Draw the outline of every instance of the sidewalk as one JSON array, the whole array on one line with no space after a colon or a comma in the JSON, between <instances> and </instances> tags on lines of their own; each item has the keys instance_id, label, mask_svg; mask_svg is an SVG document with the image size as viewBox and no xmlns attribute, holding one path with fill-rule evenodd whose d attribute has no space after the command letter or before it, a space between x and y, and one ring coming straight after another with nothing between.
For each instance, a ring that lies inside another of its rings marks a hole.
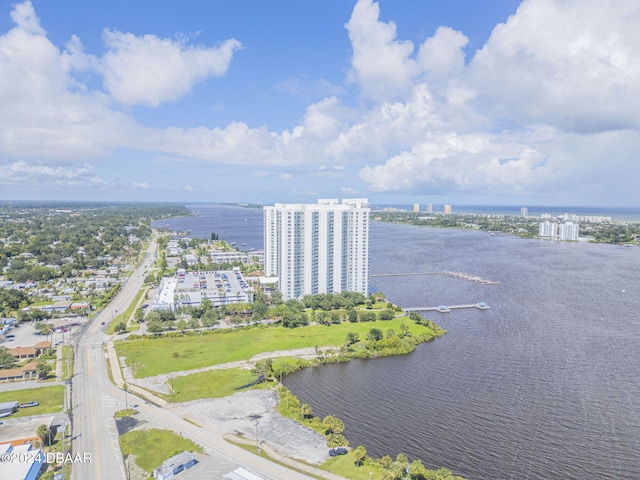
<instances>
[{"instance_id":1,"label":"sidewalk","mask_svg":"<svg viewBox=\"0 0 640 480\"><path fill-rule=\"evenodd\" d=\"M112 341L111 340L106 343L108 360L111 370L113 381L116 386L120 388L124 388L124 378L123 380L122 372L116 352ZM145 399L154 404L163 408L169 406L169 403L163 399L153 394L147 390L141 388L134 384L128 383L128 391Z\"/></svg>"}]
</instances>

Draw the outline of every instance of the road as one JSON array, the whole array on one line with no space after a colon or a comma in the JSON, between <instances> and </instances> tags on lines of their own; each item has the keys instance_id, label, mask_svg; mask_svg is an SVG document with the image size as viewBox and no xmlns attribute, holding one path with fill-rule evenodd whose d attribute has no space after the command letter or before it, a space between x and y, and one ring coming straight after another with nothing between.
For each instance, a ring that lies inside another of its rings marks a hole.
<instances>
[{"instance_id":1,"label":"road","mask_svg":"<svg viewBox=\"0 0 640 480\"><path fill-rule=\"evenodd\" d=\"M146 274L154 263L156 244L155 239L150 245L141 264L122 285L121 291L91 322L77 339L73 382L72 411L72 448L74 455L79 453L84 460L84 454L90 454L91 462L73 463L72 478L80 480L88 479L105 480L124 478L124 467L118 444L118 437L113 412L124 408L124 399L119 399L121 391L113 386L108 376L103 344L106 339L105 331L109 322L121 312L126 310L143 284Z\"/></svg>"},{"instance_id":2,"label":"road","mask_svg":"<svg viewBox=\"0 0 640 480\"><path fill-rule=\"evenodd\" d=\"M125 399L131 404L138 403L138 409L142 414L202 446L206 453L222 457L231 465L242 465L273 480L293 480L310 478L250 453L225 441L219 435L185 421L175 408L162 408L147 404L130 393L125 396L125 392L112 384L108 376L103 344L107 338L104 332L108 323L120 312L124 311L134 299L154 261L156 244L155 239L150 245L141 264L123 285L118 295L96 317L78 339L73 382L72 447L74 455L90 454L91 462L73 464L71 477L75 480L107 480L126 479L125 467L120 450L113 412L125 408Z\"/></svg>"}]
</instances>

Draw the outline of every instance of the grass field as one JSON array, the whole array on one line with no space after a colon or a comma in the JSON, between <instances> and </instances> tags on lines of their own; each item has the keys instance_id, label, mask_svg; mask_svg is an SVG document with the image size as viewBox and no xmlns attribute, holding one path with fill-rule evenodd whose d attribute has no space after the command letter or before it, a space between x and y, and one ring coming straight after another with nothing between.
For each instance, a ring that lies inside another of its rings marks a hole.
<instances>
[{"instance_id":1,"label":"grass field","mask_svg":"<svg viewBox=\"0 0 640 480\"><path fill-rule=\"evenodd\" d=\"M377 328L385 332L390 328L400 333L400 325L405 323L413 334L434 334L433 330L428 327L417 324L405 317L387 321L344 323L329 326L317 325L294 328L275 327L250 329L210 335L175 337L120 341L115 345L119 356L125 356L127 364L133 368L136 377L147 377L170 372L187 370L229 362L250 359L253 355L264 352L287 350L315 346L332 346L339 347L344 344L347 332L357 332L361 339L365 338L370 329Z\"/></svg>"},{"instance_id":2,"label":"grass field","mask_svg":"<svg viewBox=\"0 0 640 480\"><path fill-rule=\"evenodd\" d=\"M146 430L132 430L119 437L123 455L136 455L135 463L144 470L150 474L167 459L176 454L184 451L197 452L202 452L202 448L191 441L182 437L175 433L168 430L152 429Z\"/></svg>"},{"instance_id":3,"label":"grass field","mask_svg":"<svg viewBox=\"0 0 640 480\"><path fill-rule=\"evenodd\" d=\"M50 387L37 388L4 392L0 392L0 403L4 402L17 401L19 404L36 401L40 405L34 407L22 408L12 415L11 418L23 417L32 415L61 412L64 406L64 386L48 386Z\"/></svg>"},{"instance_id":4,"label":"grass field","mask_svg":"<svg viewBox=\"0 0 640 480\"><path fill-rule=\"evenodd\" d=\"M62 380L66 380L73 377L74 346L66 345L62 347ZM53 372L55 373L55 364Z\"/></svg>"},{"instance_id":5,"label":"grass field","mask_svg":"<svg viewBox=\"0 0 640 480\"><path fill-rule=\"evenodd\" d=\"M174 402L182 402L204 398L218 398L231 395L240 391L245 391L250 388L262 388L264 384L248 387L246 386L256 381L256 376L251 373L251 371L243 369L226 369L222 370L215 370L184 376L177 377L172 380L174 395L166 398Z\"/></svg>"},{"instance_id":6,"label":"grass field","mask_svg":"<svg viewBox=\"0 0 640 480\"><path fill-rule=\"evenodd\" d=\"M383 478L383 473L377 468L365 465L360 466L356 466L354 457L351 450L346 455L342 455L330 458L319 467L321 468L349 479L358 480L374 480Z\"/></svg>"}]
</instances>

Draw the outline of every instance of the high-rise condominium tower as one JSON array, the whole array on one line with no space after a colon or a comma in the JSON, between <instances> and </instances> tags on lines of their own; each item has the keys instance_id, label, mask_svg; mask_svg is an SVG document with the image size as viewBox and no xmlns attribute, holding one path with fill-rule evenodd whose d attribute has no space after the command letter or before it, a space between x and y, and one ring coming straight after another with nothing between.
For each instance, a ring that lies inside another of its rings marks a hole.
<instances>
[{"instance_id":1,"label":"high-rise condominium tower","mask_svg":"<svg viewBox=\"0 0 640 480\"><path fill-rule=\"evenodd\" d=\"M264 207L265 275L279 277L279 288L285 300L311 294L352 291L368 295L368 278L369 208L367 199L343 199L341 204L337 199L323 199L314 204L279 204Z\"/></svg>"}]
</instances>

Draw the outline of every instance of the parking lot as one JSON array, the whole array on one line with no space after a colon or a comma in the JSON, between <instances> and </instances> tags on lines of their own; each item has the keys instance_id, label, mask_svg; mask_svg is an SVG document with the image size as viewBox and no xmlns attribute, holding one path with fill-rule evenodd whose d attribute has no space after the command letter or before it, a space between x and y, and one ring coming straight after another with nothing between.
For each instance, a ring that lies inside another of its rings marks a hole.
<instances>
[{"instance_id":1,"label":"parking lot","mask_svg":"<svg viewBox=\"0 0 640 480\"><path fill-rule=\"evenodd\" d=\"M20 323L15 327L11 328L6 334L0 337L0 345L10 349L18 347L25 347L35 345L40 342L47 341L51 341L53 346L63 343L68 344L78 333L81 327L88 322L87 317L70 317L63 328L58 329L49 335L42 335L38 333L31 322L24 323ZM78 321L81 325L79 326L70 326Z\"/></svg>"}]
</instances>

